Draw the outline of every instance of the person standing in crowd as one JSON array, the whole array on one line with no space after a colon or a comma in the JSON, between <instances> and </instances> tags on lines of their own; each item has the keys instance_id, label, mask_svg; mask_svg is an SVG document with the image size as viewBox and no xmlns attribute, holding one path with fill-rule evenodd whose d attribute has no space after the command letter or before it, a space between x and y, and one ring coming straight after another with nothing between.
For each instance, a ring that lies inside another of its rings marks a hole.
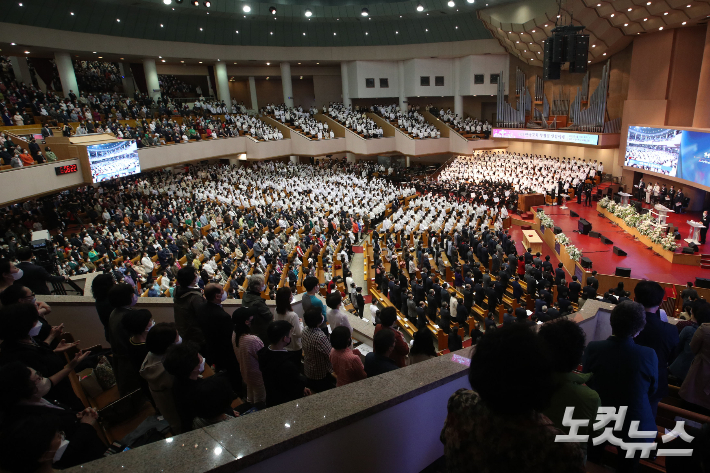
<instances>
[{"instance_id":1,"label":"person standing in crowd","mask_svg":"<svg viewBox=\"0 0 710 473\"><path fill-rule=\"evenodd\" d=\"M311 390L306 387L306 378L302 374L285 347L291 342L291 333L293 326L285 320L271 322L267 329L267 334L270 344L258 351L259 366L263 377L266 390L266 404L268 408L312 394Z\"/></svg>"},{"instance_id":2,"label":"person standing in crowd","mask_svg":"<svg viewBox=\"0 0 710 473\"><path fill-rule=\"evenodd\" d=\"M334 329L331 335L331 341L332 349L330 355L330 361L337 380L336 386L343 386L350 383L364 379L367 377L361 358L359 350L351 348L352 344L352 338L350 330L345 326L339 326Z\"/></svg>"},{"instance_id":3,"label":"person standing in crowd","mask_svg":"<svg viewBox=\"0 0 710 473\"><path fill-rule=\"evenodd\" d=\"M392 355L396 347L396 339L394 331L390 330L381 330L374 335L373 342L373 352L368 353L365 358L364 369L368 378L392 371L400 368L392 359Z\"/></svg>"},{"instance_id":4,"label":"person standing in crowd","mask_svg":"<svg viewBox=\"0 0 710 473\"><path fill-rule=\"evenodd\" d=\"M332 349L329 339L320 327L323 321L323 316L321 310L317 307L312 307L304 312L304 321L306 326L303 331L302 337L304 372L307 379L307 386L314 392L321 392L335 387L336 381L332 374L333 368L330 359L330 353Z\"/></svg>"},{"instance_id":5,"label":"person standing in crowd","mask_svg":"<svg viewBox=\"0 0 710 473\"><path fill-rule=\"evenodd\" d=\"M293 294L289 287L282 287L277 290L276 295L276 308L274 320L284 320L290 323L293 327L291 335L291 341L286 348L293 360L294 364L302 371L302 359L303 353L301 340L303 331L303 323L293 309L291 305L293 298Z\"/></svg>"},{"instance_id":6,"label":"person standing in crowd","mask_svg":"<svg viewBox=\"0 0 710 473\"><path fill-rule=\"evenodd\" d=\"M198 323L205 338L204 355L208 364L216 366L217 371L226 371L233 388L239 391L242 383L239 364L232 346L232 340L233 324L230 316L221 305L227 298L227 293L220 284L210 283L205 286L204 295L206 302L198 315Z\"/></svg>"},{"instance_id":7,"label":"person standing in crowd","mask_svg":"<svg viewBox=\"0 0 710 473\"><path fill-rule=\"evenodd\" d=\"M242 307L234 311L232 316L233 328L232 343L239 365L242 378L246 386L246 402L260 409L266 407L266 392L263 377L259 365L258 352L265 346L258 336L251 334L251 325L257 312L252 308Z\"/></svg>"},{"instance_id":8,"label":"person standing in crowd","mask_svg":"<svg viewBox=\"0 0 710 473\"><path fill-rule=\"evenodd\" d=\"M409 346L405 341L403 335L398 330L394 328L394 324L397 318L396 309L393 307L386 307L380 311L380 321L382 322L375 327L375 334L382 330L387 330L392 332L395 337L395 348L389 355L393 362L400 368L406 366L406 358L409 352Z\"/></svg>"},{"instance_id":9,"label":"person standing in crowd","mask_svg":"<svg viewBox=\"0 0 710 473\"><path fill-rule=\"evenodd\" d=\"M266 305L265 300L261 297L261 293L266 289L265 280L263 274L256 274L251 276L248 282L247 292L243 295L242 302L243 307L255 308L255 312L251 327L252 333L259 337L265 345L269 343L266 333L267 326L273 321L273 314Z\"/></svg>"},{"instance_id":10,"label":"person standing in crowd","mask_svg":"<svg viewBox=\"0 0 710 473\"><path fill-rule=\"evenodd\" d=\"M206 303L202 295L202 290L197 282L200 278L193 266L185 266L179 270L177 276L178 286L175 291L173 300L174 302L174 317L177 328L184 341L197 343L198 349L203 346L205 342L205 338L199 325L198 315L203 310Z\"/></svg>"},{"instance_id":11,"label":"person standing in crowd","mask_svg":"<svg viewBox=\"0 0 710 473\"><path fill-rule=\"evenodd\" d=\"M54 276L49 274L46 269L31 262L32 256L32 250L27 247L18 250L17 257L20 262L16 268L22 271L22 276L14 282L27 287L36 294L41 295L51 295L50 291L46 283L63 282L69 278L65 276Z\"/></svg>"}]
</instances>

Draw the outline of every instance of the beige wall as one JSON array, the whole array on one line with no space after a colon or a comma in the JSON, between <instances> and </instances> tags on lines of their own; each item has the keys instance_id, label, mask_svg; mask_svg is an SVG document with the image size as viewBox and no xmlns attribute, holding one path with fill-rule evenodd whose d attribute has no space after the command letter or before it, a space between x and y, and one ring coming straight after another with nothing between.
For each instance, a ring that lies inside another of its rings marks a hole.
<instances>
[{"instance_id":1,"label":"beige wall","mask_svg":"<svg viewBox=\"0 0 710 473\"><path fill-rule=\"evenodd\" d=\"M673 30L674 36L673 49L671 59L670 77L668 87L668 104L665 124L675 126L693 126L693 121L704 48L706 26L697 26L690 28Z\"/></svg>"},{"instance_id":2,"label":"beige wall","mask_svg":"<svg viewBox=\"0 0 710 473\"><path fill-rule=\"evenodd\" d=\"M230 96L238 102L243 102L247 108L251 108L251 99L248 79L244 79L242 80L238 80L230 81L229 84Z\"/></svg>"},{"instance_id":3,"label":"beige wall","mask_svg":"<svg viewBox=\"0 0 710 473\"><path fill-rule=\"evenodd\" d=\"M313 84L315 99L315 103L318 108L322 110L323 105L327 105L331 102L342 102L342 81L339 74L336 76L313 75Z\"/></svg>"}]
</instances>

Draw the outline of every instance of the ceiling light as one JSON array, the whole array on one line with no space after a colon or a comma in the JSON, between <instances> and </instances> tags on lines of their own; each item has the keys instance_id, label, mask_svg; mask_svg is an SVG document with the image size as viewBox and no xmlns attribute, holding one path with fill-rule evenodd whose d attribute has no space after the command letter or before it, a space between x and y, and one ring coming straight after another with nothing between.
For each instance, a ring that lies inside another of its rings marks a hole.
<instances>
[{"instance_id":1,"label":"ceiling light","mask_svg":"<svg viewBox=\"0 0 710 473\"><path fill-rule=\"evenodd\" d=\"M691 6L691 4L689 4L685 7L690 8Z\"/></svg>"},{"instance_id":2,"label":"ceiling light","mask_svg":"<svg viewBox=\"0 0 710 473\"><path fill-rule=\"evenodd\" d=\"M629 12L633 10L632 9L631 7L626 10L629 11Z\"/></svg>"},{"instance_id":3,"label":"ceiling light","mask_svg":"<svg viewBox=\"0 0 710 473\"><path fill-rule=\"evenodd\" d=\"M458 29L458 26L455 26L455 29Z\"/></svg>"},{"instance_id":4,"label":"ceiling light","mask_svg":"<svg viewBox=\"0 0 710 473\"><path fill-rule=\"evenodd\" d=\"M270 62L267 62L266 64L267 66L270 65Z\"/></svg>"},{"instance_id":5,"label":"ceiling light","mask_svg":"<svg viewBox=\"0 0 710 473\"><path fill-rule=\"evenodd\" d=\"M269 80L269 77L267 75L266 80Z\"/></svg>"},{"instance_id":6,"label":"ceiling light","mask_svg":"<svg viewBox=\"0 0 710 473\"><path fill-rule=\"evenodd\" d=\"M428 32L428 29L425 29L425 32Z\"/></svg>"},{"instance_id":7,"label":"ceiling light","mask_svg":"<svg viewBox=\"0 0 710 473\"><path fill-rule=\"evenodd\" d=\"M606 53L603 53L603 56L606 56Z\"/></svg>"},{"instance_id":8,"label":"ceiling light","mask_svg":"<svg viewBox=\"0 0 710 473\"><path fill-rule=\"evenodd\" d=\"M13 43L10 44L13 46L15 46L17 44L13 42Z\"/></svg>"},{"instance_id":9,"label":"ceiling light","mask_svg":"<svg viewBox=\"0 0 710 473\"><path fill-rule=\"evenodd\" d=\"M627 23L625 23L624 26L626 27L630 24Z\"/></svg>"},{"instance_id":10,"label":"ceiling light","mask_svg":"<svg viewBox=\"0 0 710 473\"><path fill-rule=\"evenodd\" d=\"M203 4L206 8L210 8L211 6L211 2L209 1L204 1Z\"/></svg>"},{"instance_id":11,"label":"ceiling light","mask_svg":"<svg viewBox=\"0 0 710 473\"><path fill-rule=\"evenodd\" d=\"M23 6L23 3L21 3L17 4L21 7Z\"/></svg>"},{"instance_id":12,"label":"ceiling light","mask_svg":"<svg viewBox=\"0 0 710 473\"><path fill-rule=\"evenodd\" d=\"M545 24L544 27L548 27L548 24Z\"/></svg>"},{"instance_id":13,"label":"ceiling light","mask_svg":"<svg viewBox=\"0 0 710 473\"><path fill-rule=\"evenodd\" d=\"M179 62L183 63L186 61L182 60Z\"/></svg>"},{"instance_id":14,"label":"ceiling light","mask_svg":"<svg viewBox=\"0 0 710 473\"><path fill-rule=\"evenodd\" d=\"M668 12L664 12L664 16L668 15Z\"/></svg>"},{"instance_id":15,"label":"ceiling light","mask_svg":"<svg viewBox=\"0 0 710 473\"><path fill-rule=\"evenodd\" d=\"M648 1L646 5L651 5L652 3L650 0L649 3Z\"/></svg>"},{"instance_id":16,"label":"ceiling light","mask_svg":"<svg viewBox=\"0 0 710 473\"><path fill-rule=\"evenodd\" d=\"M270 35L273 35L273 32L270 32Z\"/></svg>"},{"instance_id":17,"label":"ceiling light","mask_svg":"<svg viewBox=\"0 0 710 473\"><path fill-rule=\"evenodd\" d=\"M361 15L365 17L367 17L369 14L369 10L367 8L363 8L361 11Z\"/></svg>"},{"instance_id":18,"label":"ceiling light","mask_svg":"<svg viewBox=\"0 0 710 473\"><path fill-rule=\"evenodd\" d=\"M686 25L687 22L683 21L685 22L682 22L682 25Z\"/></svg>"},{"instance_id":19,"label":"ceiling light","mask_svg":"<svg viewBox=\"0 0 710 473\"><path fill-rule=\"evenodd\" d=\"M118 19L115 21L119 22L122 20Z\"/></svg>"},{"instance_id":20,"label":"ceiling light","mask_svg":"<svg viewBox=\"0 0 710 473\"><path fill-rule=\"evenodd\" d=\"M303 32L303 36L307 35L305 34L307 33Z\"/></svg>"},{"instance_id":21,"label":"ceiling light","mask_svg":"<svg viewBox=\"0 0 710 473\"><path fill-rule=\"evenodd\" d=\"M562 15L557 15L557 18L560 18L561 16Z\"/></svg>"},{"instance_id":22,"label":"ceiling light","mask_svg":"<svg viewBox=\"0 0 710 473\"><path fill-rule=\"evenodd\" d=\"M417 10L417 11L421 12L425 9L424 8L422 4L418 4L416 8Z\"/></svg>"},{"instance_id":23,"label":"ceiling light","mask_svg":"<svg viewBox=\"0 0 710 473\"><path fill-rule=\"evenodd\" d=\"M365 35L369 35L369 32L366 32Z\"/></svg>"},{"instance_id":24,"label":"ceiling light","mask_svg":"<svg viewBox=\"0 0 710 473\"><path fill-rule=\"evenodd\" d=\"M643 22L644 20L644 22L648 20L648 18L644 18Z\"/></svg>"},{"instance_id":25,"label":"ceiling light","mask_svg":"<svg viewBox=\"0 0 710 473\"><path fill-rule=\"evenodd\" d=\"M306 9L305 12L305 16L307 17L311 17L313 13L312 12L310 9Z\"/></svg>"},{"instance_id":26,"label":"ceiling light","mask_svg":"<svg viewBox=\"0 0 710 473\"><path fill-rule=\"evenodd\" d=\"M398 31L396 31L395 34L398 34Z\"/></svg>"},{"instance_id":27,"label":"ceiling light","mask_svg":"<svg viewBox=\"0 0 710 473\"><path fill-rule=\"evenodd\" d=\"M588 63L591 63L591 60L588 60Z\"/></svg>"},{"instance_id":28,"label":"ceiling light","mask_svg":"<svg viewBox=\"0 0 710 473\"><path fill-rule=\"evenodd\" d=\"M162 28L165 26L162 24L160 24L160 27Z\"/></svg>"},{"instance_id":29,"label":"ceiling light","mask_svg":"<svg viewBox=\"0 0 710 473\"><path fill-rule=\"evenodd\" d=\"M163 59L162 62L164 63L167 61Z\"/></svg>"},{"instance_id":30,"label":"ceiling light","mask_svg":"<svg viewBox=\"0 0 710 473\"><path fill-rule=\"evenodd\" d=\"M124 58L119 58L122 60L124 60Z\"/></svg>"},{"instance_id":31,"label":"ceiling light","mask_svg":"<svg viewBox=\"0 0 710 473\"><path fill-rule=\"evenodd\" d=\"M95 52L94 50L93 54L97 54L96 50Z\"/></svg>"},{"instance_id":32,"label":"ceiling light","mask_svg":"<svg viewBox=\"0 0 710 473\"><path fill-rule=\"evenodd\" d=\"M74 12L70 12L70 15L73 16L74 16Z\"/></svg>"},{"instance_id":33,"label":"ceiling light","mask_svg":"<svg viewBox=\"0 0 710 473\"><path fill-rule=\"evenodd\" d=\"M601 7L601 3L600 3L596 5L598 6L596 7Z\"/></svg>"},{"instance_id":34,"label":"ceiling light","mask_svg":"<svg viewBox=\"0 0 710 473\"><path fill-rule=\"evenodd\" d=\"M593 46L592 44L592 48L596 47L595 43Z\"/></svg>"},{"instance_id":35,"label":"ceiling light","mask_svg":"<svg viewBox=\"0 0 710 473\"><path fill-rule=\"evenodd\" d=\"M616 15L613 13L609 16L612 18Z\"/></svg>"},{"instance_id":36,"label":"ceiling light","mask_svg":"<svg viewBox=\"0 0 710 473\"><path fill-rule=\"evenodd\" d=\"M272 6L272 7L269 8L269 10L271 14L276 15L276 8Z\"/></svg>"},{"instance_id":37,"label":"ceiling light","mask_svg":"<svg viewBox=\"0 0 710 473\"><path fill-rule=\"evenodd\" d=\"M199 27L200 31L204 31L203 30L202 26L200 29Z\"/></svg>"},{"instance_id":38,"label":"ceiling light","mask_svg":"<svg viewBox=\"0 0 710 473\"><path fill-rule=\"evenodd\" d=\"M663 27L659 27L659 30L663 30Z\"/></svg>"},{"instance_id":39,"label":"ceiling light","mask_svg":"<svg viewBox=\"0 0 710 473\"><path fill-rule=\"evenodd\" d=\"M27 54L30 54L30 51L26 51L23 53Z\"/></svg>"},{"instance_id":40,"label":"ceiling light","mask_svg":"<svg viewBox=\"0 0 710 473\"><path fill-rule=\"evenodd\" d=\"M202 61L199 61L199 64L202 64Z\"/></svg>"},{"instance_id":41,"label":"ceiling light","mask_svg":"<svg viewBox=\"0 0 710 473\"><path fill-rule=\"evenodd\" d=\"M535 33L536 31L537 30L532 30L532 33Z\"/></svg>"},{"instance_id":42,"label":"ceiling light","mask_svg":"<svg viewBox=\"0 0 710 473\"><path fill-rule=\"evenodd\" d=\"M333 32L334 36L338 34L335 32L334 33Z\"/></svg>"},{"instance_id":43,"label":"ceiling light","mask_svg":"<svg viewBox=\"0 0 710 473\"><path fill-rule=\"evenodd\" d=\"M449 7L455 7L455 2L453 0L449 0L448 3L447 3Z\"/></svg>"},{"instance_id":44,"label":"ceiling light","mask_svg":"<svg viewBox=\"0 0 710 473\"><path fill-rule=\"evenodd\" d=\"M467 0L467 3L471 3L470 4L474 3L475 0Z\"/></svg>"},{"instance_id":45,"label":"ceiling light","mask_svg":"<svg viewBox=\"0 0 710 473\"><path fill-rule=\"evenodd\" d=\"M234 31L237 33L235 34L239 34L239 31L238 30Z\"/></svg>"},{"instance_id":46,"label":"ceiling light","mask_svg":"<svg viewBox=\"0 0 710 473\"><path fill-rule=\"evenodd\" d=\"M199 6L199 2L198 0L194 0L191 2L193 5L194 6Z\"/></svg>"},{"instance_id":47,"label":"ceiling light","mask_svg":"<svg viewBox=\"0 0 710 473\"><path fill-rule=\"evenodd\" d=\"M170 5L172 2L172 0L163 0L163 3L166 5Z\"/></svg>"},{"instance_id":48,"label":"ceiling light","mask_svg":"<svg viewBox=\"0 0 710 473\"><path fill-rule=\"evenodd\" d=\"M162 59L162 56L159 56L159 59Z\"/></svg>"},{"instance_id":49,"label":"ceiling light","mask_svg":"<svg viewBox=\"0 0 710 473\"><path fill-rule=\"evenodd\" d=\"M242 9L244 11L242 12L249 13L251 11L251 7L248 5L244 5Z\"/></svg>"},{"instance_id":50,"label":"ceiling light","mask_svg":"<svg viewBox=\"0 0 710 473\"><path fill-rule=\"evenodd\" d=\"M301 81L303 78L303 76L300 76Z\"/></svg>"}]
</instances>

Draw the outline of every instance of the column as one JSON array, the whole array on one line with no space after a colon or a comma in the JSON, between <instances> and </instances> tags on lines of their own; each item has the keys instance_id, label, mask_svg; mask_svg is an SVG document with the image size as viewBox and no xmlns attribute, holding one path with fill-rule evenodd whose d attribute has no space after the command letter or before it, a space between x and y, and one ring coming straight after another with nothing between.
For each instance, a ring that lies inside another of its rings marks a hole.
<instances>
[{"instance_id":1,"label":"column","mask_svg":"<svg viewBox=\"0 0 710 473\"><path fill-rule=\"evenodd\" d=\"M405 94L405 82L404 61L398 61L398 77L399 99L399 106L400 110L405 111L407 110L407 100Z\"/></svg>"},{"instance_id":2,"label":"column","mask_svg":"<svg viewBox=\"0 0 710 473\"><path fill-rule=\"evenodd\" d=\"M410 156L405 156L406 167L409 168L410 166Z\"/></svg>"},{"instance_id":3,"label":"column","mask_svg":"<svg viewBox=\"0 0 710 473\"><path fill-rule=\"evenodd\" d=\"M64 52L57 52L55 55L55 61L60 77L63 92L66 98L69 96L70 90L79 97L79 91L73 66L71 58L69 54Z\"/></svg>"},{"instance_id":4,"label":"column","mask_svg":"<svg viewBox=\"0 0 710 473\"><path fill-rule=\"evenodd\" d=\"M257 94L255 82L255 78L251 75L249 78L249 87L251 99L251 109L257 111L258 111L259 107L258 108Z\"/></svg>"},{"instance_id":5,"label":"column","mask_svg":"<svg viewBox=\"0 0 710 473\"><path fill-rule=\"evenodd\" d=\"M144 72L146 80L148 95L152 98L157 102L161 97L160 89L157 71L155 61L154 59L143 59Z\"/></svg>"},{"instance_id":6,"label":"column","mask_svg":"<svg viewBox=\"0 0 710 473\"><path fill-rule=\"evenodd\" d=\"M119 70L121 74L124 93L129 97L133 97L135 94L135 85L133 75L129 63L119 63Z\"/></svg>"},{"instance_id":7,"label":"column","mask_svg":"<svg viewBox=\"0 0 710 473\"><path fill-rule=\"evenodd\" d=\"M292 87L291 71L290 67L290 63L284 62L280 63L282 87L283 89L284 102L287 107L293 108L294 106Z\"/></svg>"},{"instance_id":8,"label":"column","mask_svg":"<svg viewBox=\"0 0 710 473\"><path fill-rule=\"evenodd\" d=\"M27 59L24 57L11 56L10 60L15 77L18 83L23 83L30 86L32 85L32 81Z\"/></svg>"},{"instance_id":9,"label":"column","mask_svg":"<svg viewBox=\"0 0 710 473\"><path fill-rule=\"evenodd\" d=\"M341 62L341 75L342 93L343 103L346 108L351 105L351 101L349 92L348 77L348 68L346 62Z\"/></svg>"},{"instance_id":10,"label":"column","mask_svg":"<svg viewBox=\"0 0 710 473\"><path fill-rule=\"evenodd\" d=\"M226 66L225 62L219 62L215 64L215 76L217 84L218 94L218 99L228 105L227 106L231 108L231 98L229 88L229 84Z\"/></svg>"},{"instance_id":11,"label":"column","mask_svg":"<svg viewBox=\"0 0 710 473\"><path fill-rule=\"evenodd\" d=\"M706 128L710 128L710 28L708 28L706 34L702 63L701 68L694 112L693 127Z\"/></svg>"},{"instance_id":12,"label":"column","mask_svg":"<svg viewBox=\"0 0 710 473\"><path fill-rule=\"evenodd\" d=\"M454 113L460 117L463 117L463 97L460 92L461 86L460 80L461 72L461 58L454 58L454 91L453 89L454 96Z\"/></svg>"},{"instance_id":13,"label":"column","mask_svg":"<svg viewBox=\"0 0 710 473\"><path fill-rule=\"evenodd\" d=\"M348 152L346 152L346 162L350 163L354 163L357 162L357 159L354 153Z\"/></svg>"}]
</instances>

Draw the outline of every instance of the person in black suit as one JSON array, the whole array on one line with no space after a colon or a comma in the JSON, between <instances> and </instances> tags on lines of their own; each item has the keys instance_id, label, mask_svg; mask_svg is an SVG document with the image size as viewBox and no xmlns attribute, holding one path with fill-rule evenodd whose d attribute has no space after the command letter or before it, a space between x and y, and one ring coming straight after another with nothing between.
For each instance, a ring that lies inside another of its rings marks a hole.
<instances>
[{"instance_id":1,"label":"person in black suit","mask_svg":"<svg viewBox=\"0 0 710 473\"><path fill-rule=\"evenodd\" d=\"M395 335L393 330L381 330L374 335L373 342L373 352L366 354L364 365L364 369L367 374L368 378L391 371L399 368L389 357L395 347Z\"/></svg>"},{"instance_id":2,"label":"person in black suit","mask_svg":"<svg viewBox=\"0 0 710 473\"><path fill-rule=\"evenodd\" d=\"M572 280L569 285L569 290L571 302L578 303L579 295L582 289L582 287L578 280L577 275L572 276Z\"/></svg>"},{"instance_id":3,"label":"person in black suit","mask_svg":"<svg viewBox=\"0 0 710 473\"><path fill-rule=\"evenodd\" d=\"M708 227L710 227L710 215L708 215L708 211L706 209L704 212L703 210L702 219L701 217L702 222L705 227L700 230L700 241L698 241L702 244L705 244Z\"/></svg>"},{"instance_id":4,"label":"person in black suit","mask_svg":"<svg viewBox=\"0 0 710 473\"><path fill-rule=\"evenodd\" d=\"M361 319L364 317L364 298L362 294L362 287L357 287L356 290L356 301L358 309L358 314Z\"/></svg>"},{"instance_id":5,"label":"person in black suit","mask_svg":"<svg viewBox=\"0 0 710 473\"><path fill-rule=\"evenodd\" d=\"M654 395L649 397L654 418L656 414L659 401L668 394L668 363L672 361L675 354L675 350L680 342L678 331L674 326L661 320L659 309L665 294L664 289L655 281L640 281L634 289L635 301L643 306L645 311L646 323L644 328L634 339L637 345L649 347L655 351L658 361L658 389Z\"/></svg>"},{"instance_id":6,"label":"person in black suit","mask_svg":"<svg viewBox=\"0 0 710 473\"><path fill-rule=\"evenodd\" d=\"M239 365L232 344L232 337L233 325L231 317L222 307L222 302L227 299L227 294L220 284L211 283L205 286L204 293L206 303L197 315L199 325L205 337L204 355L210 365L215 365L218 371L226 370L233 388L241 389L241 377Z\"/></svg>"},{"instance_id":7,"label":"person in black suit","mask_svg":"<svg viewBox=\"0 0 710 473\"><path fill-rule=\"evenodd\" d=\"M27 247L18 250L17 255L20 262L15 266L22 271L22 277L14 282L29 288L33 293L41 295L50 295L51 293L47 286L47 282L61 282L69 279L65 276L52 276L46 269L41 266L31 263L32 255L32 250Z\"/></svg>"},{"instance_id":8,"label":"person in black suit","mask_svg":"<svg viewBox=\"0 0 710 473\"><path fill-rule=\"evenodd\" d=\"M443 331L448 334L450 330L451 319L451 315L449 309L448 303L443 301L439 314L440 320L439 324Z\"/></svg>"},{"instance_id":9,"label":"person in black suit","mask_svg":"<svg viewBox=\"0 0 710 473\"><path fill-rule=\"evenodd\" d=\"M270 323L267 329L267 335L269 344L258 351L259 366L262 373L267 394L266 401L267 407L279 405L311 394L310 389L306 387L306 377L300 373L299 367L293 362L293 357L284 349L290 344L293 327L287 320L278 320Z\"/></svg>"},{"instance_id":10,"label":"person in black suit","mask_svg":"<svg viewBox=\"0 0 710 473\"><path fill-rule=\"evenodd\" d=\"M592 271L592 272L591 276L588 276L586 282L587 280L587 285L592 285L597 292L599 289L599 282L597 278L596 279L597 271Z\"/></svg>"},{"instance_id":11,"label":"person in black suit","mask_svg":"<svg viewBox=\"0 0 710 473\"><path fill-rule=\"evenodd\" d=\"M558 263L558 267L555 271L555 284L559 286L561 281L564 281L566 277L565 274L562 263Z\"/></svg>"},{"instance_id":12,"label":"person in black suit","mask_svg":"<svg viewBox=\"0 0 710 473\"><path fill-rule=\"evenodd\" d=\"M596 289L591 285L590 285L588 281L588 285L584 287L583 292L583 297L586 299L596 299L597 295Z\"/></svg>"},{"instance_id":13,"label":"person in black suit","mask_svg":"<svg viewBox=\"0 0 710 473\"><path fill-rule=\"evenodd\" d=\"M513 291L513 299L515 299L519 303L523 293L522 287L519 282L519 277L515 275L514 280L510 282L510 286L512 287Z\"/></svg>"},{"instance_id":14,"label":"person in black suit","mask_svg":"<svg viewBox=\"0 0 710 473\"><path fill-rule=\"evenodd\" d=\"M416 309L417 319L417 326L418 330L425 329L427 325L426 306L425 302L421 301Z\"/></svg>"}]
</instances>

